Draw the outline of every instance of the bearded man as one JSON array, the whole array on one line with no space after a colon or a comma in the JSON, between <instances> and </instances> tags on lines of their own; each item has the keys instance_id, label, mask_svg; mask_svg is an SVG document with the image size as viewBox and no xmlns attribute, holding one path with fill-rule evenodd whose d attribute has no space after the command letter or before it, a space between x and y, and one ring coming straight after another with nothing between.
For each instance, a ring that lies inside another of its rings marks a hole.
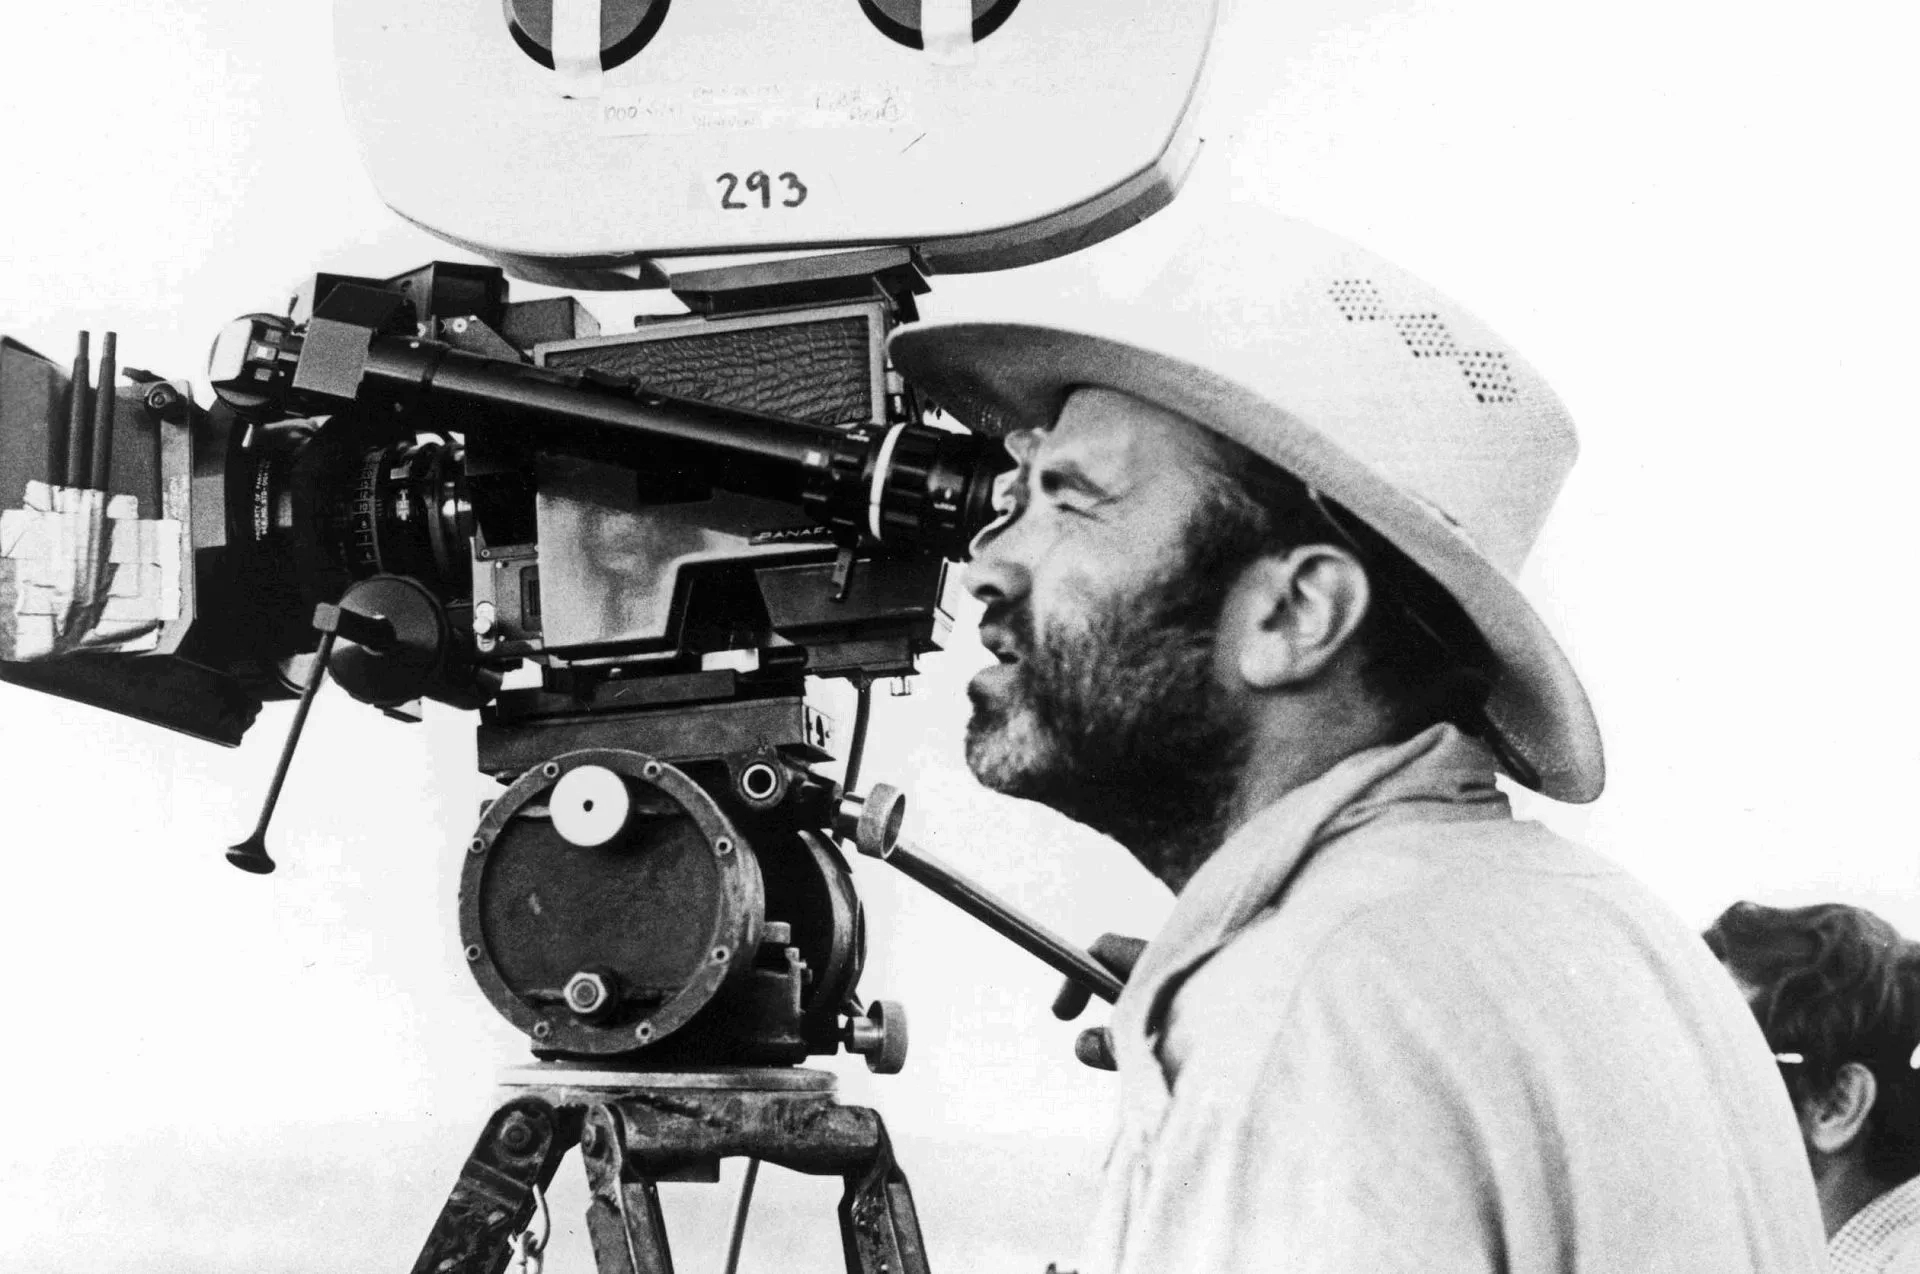
<instances>
[{"instance_id":1,"label":"bearded man","mask_svg":"<svg viewBox=\"0 0 1920 1274\"><path fill-rule=\"evenodd\" d=\"M1018 464L1002 485L1001 517L976 539L967 585L985 605L981 636L999 662L975 679L967 758L987 786L1047 804L1113 837L1179 896L1133 972L1111 1021L1122 1109L1082 1272L1818 1270L1823 1259L1819 1218L1791 1112L1753 1019L1697 937L1619 868L1511 813L1495 773L1568 802L1594 799L1604 782L1599 731L1571 666L1513 582L1574 456L1571 423L1543 381L1490 331L1426 285L1352 245L1298 224L1238 209L1161 245L1162 263L1060 327L981 322L921 326L894 337L894 362L916 386L969 426L1006 437Z\"/></svg>"}]
</instances>

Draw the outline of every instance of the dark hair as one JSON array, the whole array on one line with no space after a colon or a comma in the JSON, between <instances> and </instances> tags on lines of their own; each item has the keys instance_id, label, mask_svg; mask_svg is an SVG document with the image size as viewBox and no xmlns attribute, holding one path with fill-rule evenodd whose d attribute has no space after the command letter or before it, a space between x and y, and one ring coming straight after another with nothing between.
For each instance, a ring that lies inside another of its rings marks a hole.
<instances>
[{"instance_id":1,"label":"dark hair","mask_svg":"<svg viewBox=\"0 0 1920 1274\"><path fill-rule=\"evenodd\" d=\"M1920 1073L1913 1065L1920 1042L1920 947L1903 939L1886 921L1864 909L1836 903L1781 909L1743 901L1727 909L1704 934L1708 946L1735 977L1749 988L1752 1007L1771 1049L1802 1058L1780 1067L1796 1106L1830 1092L1846 1063L1864 1064L1875 1076L1877 1093L1867 1124L1864 1152L1867 1172L1892 1186L1920 1174Z\"/></svg>"},{"instance_id":2,"label":"dark hair","mask_svg":"<svg viewBox=\"0 0 1920 1274\"><path fill-rule=\"evenodd\" d=\"M1492 744L1511 769L1514 764L1485 718L1484 708L1494 677L1495 659L1477 628L1446 590L1371 527L1293 475L1237 443L1217 436L1219 482L1197 513L1191 534L1207 544L1209 561L1222 577L1262 555L1320 543L1342 546L1359 559L1372 585L1373 601L1352 640L1362 655L1363 684L1394 714L1394 739L1406 739L1445 720Z\"/></svg>"}]
</instances>

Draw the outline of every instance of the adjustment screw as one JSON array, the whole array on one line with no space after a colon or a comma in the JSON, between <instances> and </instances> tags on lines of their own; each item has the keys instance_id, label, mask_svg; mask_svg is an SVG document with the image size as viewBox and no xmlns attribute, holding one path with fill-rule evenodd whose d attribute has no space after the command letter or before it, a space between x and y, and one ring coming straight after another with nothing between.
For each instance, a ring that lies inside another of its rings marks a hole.
<instances>
[{"instance_id":1,"label":"adjustment screw","mask_svg":"<svg viewBox=\"0 0 1920 1274\"><path fill-rule=\"evenodd\" d=\"M582 1153L592 1158L600 1155L605 1147L605 1139L600 1127L590 1124L584 1129L581 1140Z\"/></svg>"},{"instance_id":2,"label":"adjustment screw","mask_svg":"<svg viewBox=\"0 0 1920 1274\"><path fill-rule=\"evenodd\" d=\"M503 1124L500 1134L501 1145L509 1152L517 1155L524 1154L533 1147L537 1139L537 1133L531 1122L522 1114L515 1112Z\"/></svg>"}]
</instances>

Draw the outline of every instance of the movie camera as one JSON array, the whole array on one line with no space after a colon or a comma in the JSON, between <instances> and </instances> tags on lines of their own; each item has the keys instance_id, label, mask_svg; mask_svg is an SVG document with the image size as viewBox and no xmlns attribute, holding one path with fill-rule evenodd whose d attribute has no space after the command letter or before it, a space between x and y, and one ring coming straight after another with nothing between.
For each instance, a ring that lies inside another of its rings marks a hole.
<instances>
[{"instance_id":1,"label":"movie camera","mask_svg":"<svg viewBox=\"0 0 1920 1274\"><path fill-rule=\"evenodd\" d=\"M463 940L483 990L544 1052L773 1063L831 1050L861 959L858 905L833 832L861 825L845 788L812 770L834 755L830 721L806 701L806 679L908 676L945 625L946 562L989 517L998 447L923 423L909 393L882 374L881 341L921 283L905 252L869 251L827 280L808 264L808 306L743 309L793 291L793 268L776 263L706 273L683 286L709 313L604 339L572 298L515 305L499 269L441 263L392 280L319 276L293 301L290 317L250 314L219 333L208 366L216 402L203 412L180 384L145 379L130 393L88 392L86 367L70 376L14 345L0 350L0 383L40 409L0 423L10 440L41 439L33 483L70 492L72 472L104 470L104 490L149 492L166 518L105 517L94 540L96 594L48 608L50 659L5 664L4 676L221 742L237 743L264 701L312 692L325 673L352 696L397 716L417 716L422 698L480 712L479 767L508 785L474 833L462 895ZM43 542L86 518L50 512L17 516L16 591L43 591L53 572ZM171 605L159 561L123 560L169 522L189 536ZM263 821L228 857L244 870L271 872ZM539 670L538 685L504 685L524 665Z\"/></svg>"},{"instance_id":2,"label":"movie camera","mask_svg":"<svg viewBox=\"0 0 1920 1274\"><path fill-rule=\"evenodd\" d=\"M944 426L886 364L887 333L915 319L931 273L1006 268L1078 249L1144 217L1169 200L1193 154L1188 112L1214 19L1213 6L1049 0L880 0L781 9L644 0L510 0L501 8L409 0L338 0L335 31L347 117L382 194L401 213L498 264L439 262L390 278L317 274L278 311L239 317L213 342L205 407L189 383L118 365L114 335L104 338L96 388L85 335L71 371L8 339L0 356L0 678L231 747L272 700L299 701L255 832L227 852L240 869L271 872L266 830L310 704L325 679L391 716L417 720L424 699L478 712L478 767L502 784L469 840L460 879L460 940L475 981L542 1059L491 1120L416 1268L498 1271L562 1153L579 1144L594 1187L601 1268L668 1269L653 1182L712 1173L727 1153L845 1174L848 1268L925 1268L910 1200L875 1115L830 1104L831 1084L793 1064L844 1048L891 1072L906 1056L900 1007L859 1001L865 926L844 847L890 861L1110 1000L1119 986L1107 969L900 839L901 794L856 786L874 682L909 676L946 633L948 567L993 515L993 480L1009 461L997 443ZM511 300L505 266L520 277L574 288L666 287L686 311L606 334L575 295ZM858 690L849 738L807 698L809 680L839 678ZM1068 59L1090 71L1069 98L1054 77Z\"/></svg>"}]
</instances>

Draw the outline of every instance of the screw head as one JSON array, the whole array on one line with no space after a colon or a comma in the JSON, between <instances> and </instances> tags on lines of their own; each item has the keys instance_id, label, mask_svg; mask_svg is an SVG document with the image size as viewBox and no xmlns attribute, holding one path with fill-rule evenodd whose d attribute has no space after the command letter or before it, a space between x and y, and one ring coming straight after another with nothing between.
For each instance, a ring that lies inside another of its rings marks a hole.
<instances>
[{"instance_id":1,"label":"screw head","mask_svg":"<svg viewBox=\"0 0 1920 1274\"><path fill-rule=\"evenodd\" d=\"M505 1121L500 1132L500 1140L503 1147L513 1154L523 1154L532 1148L537 1139L537 1133L530 1120L525 1115L515 1112Z\"/></svg>"},{"instance_id":2,"label":"screw head","mask_svg":"<svg viewBox=\"0 0 1920 1274\"><path fill-rule=\"evenodd\" d=\"M601 1129L597 1126L590 1124L582 1131L581 1146L583 1153L589 1156L597 1157L605 1147L605 1139Z\"/></svg>"}]
</instances>

